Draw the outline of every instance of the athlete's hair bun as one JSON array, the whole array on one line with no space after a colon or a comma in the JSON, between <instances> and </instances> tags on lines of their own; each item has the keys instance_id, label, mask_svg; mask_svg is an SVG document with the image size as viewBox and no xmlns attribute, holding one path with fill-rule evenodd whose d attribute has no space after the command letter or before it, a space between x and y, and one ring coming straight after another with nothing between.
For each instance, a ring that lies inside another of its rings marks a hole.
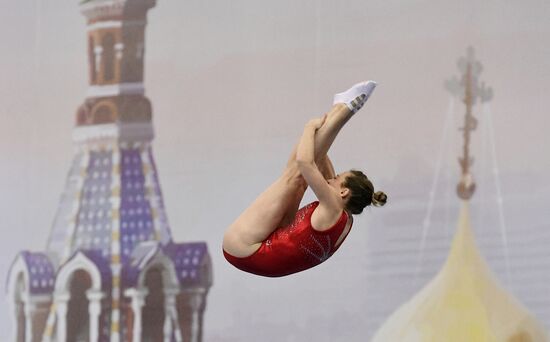
<instances>
[{"instance_id":1,"label":"athlete's hair bun","mask_svg":"<svg viewBox=\"0 0 550 342\"><path fill-rule=\"evenodd\" d=\"M380 191L376 191L378 192L373 193L372 198L372 205L377 206L375 207L380 207L385 205L387 200L387 196L384 192Z\"/></svg>"}]
</instances>

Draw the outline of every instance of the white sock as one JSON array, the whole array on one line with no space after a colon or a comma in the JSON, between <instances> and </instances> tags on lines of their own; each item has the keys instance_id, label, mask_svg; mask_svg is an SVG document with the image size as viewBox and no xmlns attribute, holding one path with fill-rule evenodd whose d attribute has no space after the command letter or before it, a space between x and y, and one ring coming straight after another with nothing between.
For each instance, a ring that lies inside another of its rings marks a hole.
<instances>
[{"instance_id":1,"label":"white sock","mask_svg":"<svg viewBox=\"0 0 550 342\"><path fill-rule=\"evenodd\" d=\"M373 81L366 81L355 84L347 90L334 96L333 104L342 103L346 105L353 113L357 112L364 104L370 96L376 87L377 83Z\"/></svg>"}]
</instances>

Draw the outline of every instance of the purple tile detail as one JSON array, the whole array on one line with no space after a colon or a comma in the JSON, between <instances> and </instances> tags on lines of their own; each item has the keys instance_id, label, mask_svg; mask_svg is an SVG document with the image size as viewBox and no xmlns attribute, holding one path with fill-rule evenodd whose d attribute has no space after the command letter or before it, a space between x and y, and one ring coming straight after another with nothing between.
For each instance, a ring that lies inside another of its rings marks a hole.
<instances>
[{"instance_id":1,"label":"purple tile detail","mask_svg":"<svg viewBox=\"0 0 550 342\"><path fill-rule=\"evenodd\" d=\"M71 237L72 245L71 255L66 262L70 262L78 253L82 253L95 264L101 275L102 289L108 295L112 288L112 270L110 265L112 244L111 203L111 186L114 176L120 177L121 200L120 205L120 240L122 268L122 290L136 285L139 275L157 253L163 253L173 262L180 286L210 286L210 262L206 242L186 243L173 243L169 225L166 217L158 175L151 148L148 152L152 169L152 189L158 202L160 242L156 240L150 204L145 195L145 182L140 151L136 149L121 149L120 175L113 175L112 151L93 151L89 153L89 162L85 178L73 233ZM49 252L60 254L66 244L68 229L67 214L72 208L77 179L80 177L80 161L83 155L78 155L73 162L60 203L48 245ZM53 264L58 258L50 253L52 260L44 253L32 253L25 250L22 255L30 276L29 288L32 294L51 294L54 289L56 275L62 265ZM111 301L105 300L101 307L99 341L110 341ZM125 332L122 330L121 335L124 340ZM176 340L173 334L170 339ZM120 317L123 323L125 317Z\"/></svg>"},{"instance_id":2,"label":"purple tile detail","mask_svg":"<svg viewBox=\"0 0 550 342\"><path fill-rule=\"evenodd\" d=\"M95 151L90 152L89 161L86 178L84 182L82 196L74 233L72 239L73 252L80 249L87 250L96 250L100 251L103 257L108 258L110 255L112 229L110 216L111 208L110 198L111 194L112 172L112 151Z\"/></svg>"},{"instance_id":3,"label":"purple tile detail","mask_svg":"<svg viewBox=\"0 0 550 342\"><path fill-rule=\"evenodd\" d=\"M206 243L202 242L195 242L193 243L171 243L164 248L165 252L174 262L179 281L181 285L193 285L204 284L207 280L208 274L205 273L209 271L205 263L205 258L208 258L208 251Z\"/></svg>"},{"instance_id":4,"label":"purple tile detail","mask_svg":"<svg viewBox=\"0 0 550 342\"><path fill-rule=\"evenodd\" d=\"M120 227L121 251L122 261L126 262L129 258L136 245L144 241L155 240L152 216L150 205L145 196L145 179L142 166L140 151L136 149L127 149L121 151L121 192Z\"/></svg>"},{"instance_id":5,"label":"purple tile detail","mask_svg":"<svg viewBox=\"0 0 550 342\"><path fill-rule=\"evenodd\" d=\"M123 266L123 282L125 287L135 287L140 274L154 256L162 251L173 261L180 285L205 285L208 275L204 272L209 272L208 268L204 264L205 260L208 256L206 243L201 242L193 243L171 244L164 246L157 242L145 242L136 247L127 263Z\"/></svg>"},{"instance_id":6,"label":"purple tile detail","mask_svg":"<svg viewBox=\"0 0 550 342\"><path fill-rule=\"evenodd\" d=\"M29 280L30 284L28 284L31 294L49 294L53 291L55 280L55 271L53 266L48 257L43 253L35 253L24 251L21 254L27 267L29 274Z\"/></svg>"}]
</instances>

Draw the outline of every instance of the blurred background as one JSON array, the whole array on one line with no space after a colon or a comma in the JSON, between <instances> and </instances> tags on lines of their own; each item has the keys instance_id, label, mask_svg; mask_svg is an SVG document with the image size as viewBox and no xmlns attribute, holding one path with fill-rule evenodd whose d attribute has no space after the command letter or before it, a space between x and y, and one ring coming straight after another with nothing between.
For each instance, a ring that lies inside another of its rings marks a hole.
<instances>
[{"instance_id":1,"label":"blurred background","mask_svg":"<svg viewBox=\"0 0 550 342\"><path fill-rule=\"evenodd\" d=\"M550 329L550 179L550 99L546 93L550 76L550 3L541 0L511 1L287 1L160 1L148 12L145 45L145 93L152 103L155 134L153 149L171 230L176 241L206 241L210 252L214 276L204 316L203 341L366 341L390 314L423 287L443 264L455 229L459 203L455 190L460 170L457 160L463 142L459 131L466 108L443 87L446 80L461 75L456 63L470 45L484 68L479 77L495 94L487 104L473 107L479 122L471 143L475 160L472 170L478 184L472 203L472 224L481 251L503 286L529 309L543 326ZM0 55L0 184L1 274L5 276L19 250L44 250L73 156L72 132L77 108L85 98L88 85L86 22L76 1L54 2L30 0L3 3L0 13L0 38L5 47ZM226 262L220 250L224 230L249 203L278 176L306 121L329 110L333 95L366 78L380 83L365 107L345 126L330 153L337 171L353 168L365 170L376 187L389 195L387 207L369 209L356 218L352 232L338 253L319 267L280 279L267 279L240 272ZM0 310L0 340L9 340L11 312Z\"/></svg>"}]
</instances>

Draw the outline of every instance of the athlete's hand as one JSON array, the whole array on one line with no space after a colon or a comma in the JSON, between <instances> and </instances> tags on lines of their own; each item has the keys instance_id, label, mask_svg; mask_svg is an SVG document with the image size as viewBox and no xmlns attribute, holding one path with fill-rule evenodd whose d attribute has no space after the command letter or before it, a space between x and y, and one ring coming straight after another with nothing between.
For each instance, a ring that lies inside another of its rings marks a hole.
<instances>
[{"instance_id":1,"label":"athlete's hand","mask_svg":"<svg viewBox=\"0 0 550 342\"><path fill-rule=\"evenodd\" d=\"M324 114L323 116L319 118L315 118L311 120L306 125L312 128L316 130L315 131L319 129L325 122L327 118L327 114Z\"/></svg>"}]
</instances>

